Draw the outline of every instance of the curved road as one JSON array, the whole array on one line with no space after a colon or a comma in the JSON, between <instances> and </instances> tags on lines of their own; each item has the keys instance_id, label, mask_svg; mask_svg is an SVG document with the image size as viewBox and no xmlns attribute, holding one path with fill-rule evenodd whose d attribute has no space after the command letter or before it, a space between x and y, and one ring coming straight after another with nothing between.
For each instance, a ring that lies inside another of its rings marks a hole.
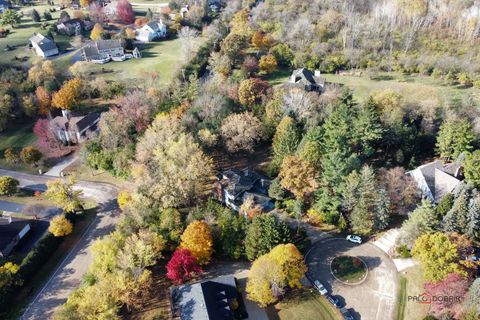
<instances>
[{"instance_id":1,"label":"curved road","mask_svg":"<svg viewBox=\"0 0 480 320\"><path fill-rule=\"evenodd\" d=\"M107 184L81 181L75 184L74 189L82 190L84 198L91 198L98 202L99 206L98 214L89 226L84 234L72 250L57 268L37 294L25 311L21 318L23 320L43 320L51 318L56 308L65 302L69 294L81 284L83 275L85 274L92 260L92 257L89 249L93 241L113 231L116 223L119 217L119 213L117 209L116 202L118 191L117 187ZM46 191L46 182L61 179L55 177L41 176L33 175L0 169L0 176L10 176L20 181L20 187L35 190Z\"/></svg>"}]
</instances>

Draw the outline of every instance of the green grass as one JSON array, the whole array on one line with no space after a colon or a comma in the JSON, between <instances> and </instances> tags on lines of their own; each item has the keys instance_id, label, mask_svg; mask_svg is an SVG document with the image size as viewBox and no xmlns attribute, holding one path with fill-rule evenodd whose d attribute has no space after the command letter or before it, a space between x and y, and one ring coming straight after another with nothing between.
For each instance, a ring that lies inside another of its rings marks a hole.
<instances>
[{"instance_id":1,"label":"green grass","mask_svg":"<svg viewBox=\"0 0 480 320\"><path fill-rule=\"evenodd\" d=\"M406 296L413 296L418 295L424 292L425 290L423 286L424 282L422 268L419 266L415 266L402 271L401 275L406 279ZM429 304L421 304L411 301L407 300L405 304L404 315L404 319L422 319L428 314L429 308Z\"/></svg>"},{"instance_id":2,"label":"green grass","mask_svg":"<svg viewBox=\"0 0 480 320\"><path fill-rule=\"evenodd\" d=\"M17 151L36 142L36 137L32 131L33 126L33 122L32 122L21 125L16 125L11 129L0 133L0 156L2 156L5 149L9 148L13 148Z\"/></svg>"},{"instance_id":3,"label":"green grass","mask_svg":"<svg viewBox=\"0 0 480 320\"><path fill-rule=\"evenodd\" d=\"M332 271L336 278L348 283L353 283L361 281L364 278L367 271L364 262L358 258L349 256L338 256L340 257L335 257L331 263L331 267Z\"/></svg>"},{"instance_id":4,"label":"green grass","mask_svg":"<svg viewBox=\"0 0 480 320\"><path fill-rule=\"evenodd\" d=\"M27 205L37 205L35 204L46 206L54 206L54 203L43 195L38 196L34 196L34 191L26 189L20 189L16 194L9 196L3 196L5 195L0 196L0 200Z\"/></svg>"},{"instance_id":5,"label":"green grass","mask_svg":"<svg viewBox=\"0 0 480 320\"><path fill-rule=\"evenodd\" d=\"M267 308L267 313L270 320L307 320L312 319L331 320L340 319L340 316L337 310L332 307L325 298L312 289L297 289L288 293L282 301L274 305Z\"/></svg>"},{"instance_id":6,"label":"green grass","mask_svg":"<svg viewBox=\"0 0 480 320\"><path fill-rule=\"evenodd\" d=\"M403 320L405 316L405 311L407 295L407 280L404 276L400 276L400 285L397 304L397 309L396 313L397 315L396 319L399 320Z\"/></svg>"}]
</instances>

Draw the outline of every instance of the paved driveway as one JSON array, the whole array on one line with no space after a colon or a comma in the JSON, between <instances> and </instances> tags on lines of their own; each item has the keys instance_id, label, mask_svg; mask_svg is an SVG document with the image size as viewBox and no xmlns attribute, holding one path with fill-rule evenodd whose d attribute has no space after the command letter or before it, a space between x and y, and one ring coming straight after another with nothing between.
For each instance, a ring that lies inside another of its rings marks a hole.
<instances>
[{"instance_id":1,"label":"paved driveway","mask_svg":"<svg viewBox=\"0 0 480 320\"><path fill-rule=\"evenodd\" d=\"M327 238L314 244L312 248L308 253L306 257L307 264L309 269L307 275L312 280L319 279L332 294L340 296L343 303L350 309L357 319L368 320L391 320L395 319L395 307L398 285L397 272L393 263L387 255L377 247L369 243L365 243L361 245L353 244L341 238ZM360 257L368 266L369 272L367 278L363 283L356 285L346 285L334 279L330 272L330 263L335 256L348 255Z\"/></svg>"}]
</instances>

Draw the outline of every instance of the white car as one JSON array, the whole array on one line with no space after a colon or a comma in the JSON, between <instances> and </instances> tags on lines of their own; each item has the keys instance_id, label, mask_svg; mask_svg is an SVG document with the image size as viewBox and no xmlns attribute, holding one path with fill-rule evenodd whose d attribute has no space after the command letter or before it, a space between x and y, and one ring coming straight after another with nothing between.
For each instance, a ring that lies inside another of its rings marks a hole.
<instances>
[{"instance_id":1,"label":"white car","mask_svg":"<svg viewBox=\"0 0 480 320\"><path fill-rule=\"evenodd\" d=\"M346 238L346 240L354 243L361 244L362 242L362 240L360 236L352 235L348 235Z\"/></svg>"},{"instance_id":2,"label":"white car","mask_svg":"<svg viewBox=\"0 0 480 320\"><path fill-rule=\"evenodd\" d=\"M314 285L317 289L321 295L326 295L328 292L321 282L319 280L315 280L314 283Z\"/></svg>"}]
</instances>

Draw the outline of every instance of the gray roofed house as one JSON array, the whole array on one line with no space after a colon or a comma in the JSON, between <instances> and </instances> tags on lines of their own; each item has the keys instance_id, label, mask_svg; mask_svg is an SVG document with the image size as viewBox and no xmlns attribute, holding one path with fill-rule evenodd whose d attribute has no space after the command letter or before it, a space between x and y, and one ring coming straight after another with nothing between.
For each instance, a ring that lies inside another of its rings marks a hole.
<instances>
[{"instance_id":1,"label":"gray roofed house","mask_svg":"<svg viewBox=\"0 0 480 320\"><path fill-rule=\"evenodd\" d=\"M223 276L191 284L182 285L171 289L172 306L174 319L180 319L185 320L189 319L202 320L224 320L244 318L247 316L243 304L243 300L237 289L237 282L234 276Z\"/></svg>"},{"instance_id":2,"label":"gray roofed house","mask_svg":"<svg viewBox=\"0 0 480 320\"><path fill-rule=\"evenodd\" d=\"M69 36L78 35L80 35L83 30L88 31L93 29L94 23L91 21L87 20L83 20L77 19L75 17L75 19L71 19L63 21L60 21L56 26L58 32Z\"/></svg>"},{"instance_id":3,"label":"gray roofed house","mask_svg":"<svg viewBox=\"0 0 480 320\"><path fill-rule=\"evenodd\" d=\"M31 228L30 220L18 219L9 217L7 218L0 218L0 257L7 257L11 252L16 245L27 235Z\"/></svg>"},{"instance_id":4,"label":"gray roofed house","mask_svg":"<svg viewBox=\"0 0 480 320\"><path fill-rule=\"evenodd\" d=\"M42 35L42 34L38 33L34 33L30 40L32 48L35 50L36 54L43 57L47 57L55 55L57 55L59 52L58 48L55 42L51 39Z\"/></svg>"},{"instance_id":5,"label":"gray roofed house","mask_svg":"<svg viewBox=\"0 0 480 320\"><path fill-rule=\"evenodd\" d=\"M123 56L124 54L123 41L119 39L110 39L106 40L99 40L91 43L82 48L82 56L85 61L97 60L115 57Z\"/></svg>"},{"instance_id":6,"label":"gray roofed house","mask_svg":"<svg viewBox=\"0 0 480 320\"><path fill-rule=\"evenodd\" d=\"M317 70L313 72L305 68L301 68L293 71L288 83L288 86L298 87L303 89L306 91L316 91L320 92L323 91L325 84L325 79L320 76L320 72Z\"/></svg>"},{"instance_id":7,"label":"gray roofed house","mask_svg":"<svg viewBox=\"0 0 480 320\"><path fill-rule=\"evenodd\" d=\"M86 137L86 133L91 130L92 132L97 130L97 124L100 120L100 115L96 113L90 113L84 116L72 116L68 111L62 110L63 115L56 117L50 121L50 125L57 136L57 138L66 144L69 143L73 144L82 142Z\"/></svg>"},{"instance_id":8,"label":"gray roofed house","mask_svg":"<svg viewBox=\"0 0 480 320\"><path fill-rule=\"evenodd\" d=\"M146 24L137 30L136 39L143 42L149 42L161 38L165 37L167 33L167 29L165 24L163 24L162 20L158 21L152 21L147 24Z\"/></svg>"},{"instance_id":9,"label":"gray roofed house","mask_svg":"<svg viewBox=\"0 0 480 320\"><path fill-rule=\"evenodd\" d=\"M216 194L219 200L227 206L239 212L241 206L247 198L251 197L254 201L254 203L260 205L263 211L270 211L274 207L272 199L268 197L268 191L271 181L257 172L247 168L242 170L234 169L230 169L223 172L219 180L216 184Z\"/></svg>"},{"instance_id":10,"label":"gray roofed house","mask_svg":"<svg viewBox=\"0 0 480 320\"><path fill-rule=\"evenodd\" d=\"M428 199L437 204L445 195L452 192L458 185L462 183L463 177L463 167L457 162L445 164L440 160L436 160L434 161L423 165L406 173L416 181L418 187L421 191L423 197Z\"/></svg>"}]
</instances>

